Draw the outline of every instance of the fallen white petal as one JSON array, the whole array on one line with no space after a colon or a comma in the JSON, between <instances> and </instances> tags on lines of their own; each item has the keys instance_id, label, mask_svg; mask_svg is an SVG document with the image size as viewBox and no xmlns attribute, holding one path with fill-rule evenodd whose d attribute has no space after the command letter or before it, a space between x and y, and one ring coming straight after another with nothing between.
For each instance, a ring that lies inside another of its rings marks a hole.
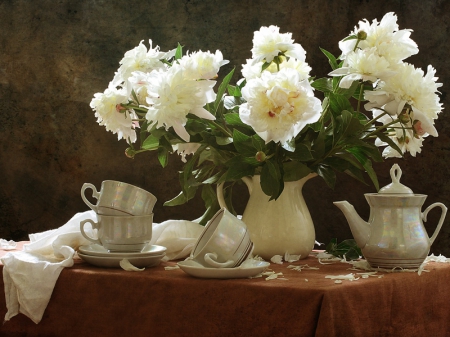
<instances>
[{"instance_id":1,"label":"fallen white petal","mask_svg":"<svg viewBox=\"0 0 450 337\"><path fill-rule=\"evenodd\" d=\"M325 276L325 278L337 280L356 280L355 275L352 273L345 275L329 275Z\"/></svg>"},{"instance_id":2,"label":"fallen white petal","mask_svg":"<svg viewBox=\"0 0 450 337\"><path fill-rule=\"evenodd\" d=\"M276 279L280 276L283 276L283 273L279 272L280 273L273 273L266 278L265 280L271 280ZM284 278L279 278L282 279L287 280Z\"/></svg>"},{"instance_id":3,"label":"fallen white petal","mask_svg":"<svg viewBox=\"0 0 450 337\"><path fill-rule=\"evenodd\" d=\"M7 250L12 250L16 249L17 243L15 241L11 240L0 239L0 249Z\"/></svg>"},{"instance_id":4,"label":"fallen white petal","mask_svg":"<svg viewBox=\"0 0 450 337\"><path fill-rule=\"evenodd\" d=\"M179 269L179 266L177 265L175 266L168 266L164 267L166 271L167 270L174 270Z\"/></svg>"},{"instance_id":5,"label":"fallen white petal","mask_svg":"<svg viewBox=\"0 0 450 337\"><path fill-rule=\"evenodd\" d=\"M121 268L127 271L143 271L146 269L144 268L138 268L131 264L128 260L129 259L122 259L119 263Z\"/></svg>"},{"instance_id":6,"label":"fallen white petal","mask_svg":"<svg viewBox=\"0 0 450 337\"><path fill-rule=\"evenodd\" d=\"M301 255L292 255L287 252L286 251L284 258L285 261L288 262L295 262L299 260L300 260Z\"/></svg>"},{"instance_id":7,"label":"fallen white petal","mask_svg":"<svg viewBox=\"0 0 450 337\"><path fill-rule=\"evenodd\" d=\"M270 260L272 263L280 264L284 263L282 261L283 257L280 255L274 255Z\"/></svg>"},{"instance_id":8,"label":"fallen white petal","mask_svg":"<svg viewBox=\"0 0 450 337\"><path fill-rule=\"evenodd\" d=\"M337 284L341 284L342 282L342 280L335 280L335 282L333 283Z\"/></svg>"}]
</instances>

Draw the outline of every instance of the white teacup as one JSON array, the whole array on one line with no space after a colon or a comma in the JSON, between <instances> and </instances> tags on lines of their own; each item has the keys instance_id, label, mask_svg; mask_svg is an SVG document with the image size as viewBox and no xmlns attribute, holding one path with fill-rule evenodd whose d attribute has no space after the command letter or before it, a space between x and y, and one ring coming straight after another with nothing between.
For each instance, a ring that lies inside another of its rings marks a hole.
<instances>
[{"instance_id":1,"label":"white teacup","mask_svg":"<svg viewBox=\"0 0 450 337\"><path fill-rule=\"evenodd\" d=\"M93 184L87 183L83 184L81 191L81 196L84 202L93 210L98 214L107 215L148 215L153 213L153 209L157 199L153 194L141 188L122 182L110 180L106 180L102 182L99 193ZM92 189L92 196L98 200L94 206L86 197L85 194L86 189Z\"/></svg>"},{"instance_id":2,"label":"white teacup","mask_svg":"<svg viewBox=\"0 0 450 337\"><path fill-rule=\"evenodd\" d=\"M82 235L87 239L92 242L103 246L110 251L120 251L125 252L140 251L150 242L152 235L153 214L148 215L138 216L119 216L97 215L97 222L91 219L87 219L80 222L80 230ZM93 229L97 229L97 235L98 239L96 239L87 235L84 229L86 223L90 223Z\"/></svg>"},{"instance_id":3,"label":"white teacup","mask_svg":"<svg viewBox=\"0 0 450 337\"><path fill-rule=\"evenodd\" d=\"M245 260L250 257L253 250L253 244L251 240L246 226L244 222L240 220L223 207L213 217L205 227L202 233L198 239L191 253L190 258L205 267L210 268L231 268L239 266Z\"/></svg>"}]
</instances>

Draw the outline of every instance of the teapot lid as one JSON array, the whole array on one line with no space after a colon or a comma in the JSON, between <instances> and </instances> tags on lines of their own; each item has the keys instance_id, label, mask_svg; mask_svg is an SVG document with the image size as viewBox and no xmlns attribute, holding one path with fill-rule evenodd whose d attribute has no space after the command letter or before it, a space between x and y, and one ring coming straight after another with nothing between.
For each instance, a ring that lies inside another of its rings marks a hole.
<instances>
[{"instance_id":1,"label":"teapot lid","mask_svg":"<svg viewBox=\"0 0 450 337\"><path fill-rule=\"evenodd\" d=\"M398 164L394 164L390 170L390 174L392 179L392 183L389 184L379 190L380 195L381 194L407 194L411 195L414 194L412 190L399 182L402 172Z\"/></svg>"}]
</instances>

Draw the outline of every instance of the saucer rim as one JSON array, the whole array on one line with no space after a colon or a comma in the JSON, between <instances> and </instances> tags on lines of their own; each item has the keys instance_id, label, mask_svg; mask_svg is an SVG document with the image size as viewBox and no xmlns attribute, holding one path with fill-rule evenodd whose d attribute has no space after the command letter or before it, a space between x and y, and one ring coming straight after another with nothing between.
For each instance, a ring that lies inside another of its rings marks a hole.
<instances>
[{"instance_id":1,"label":"saucer rim","mask_svg":"<svg viewBox=\"0 0 450 337\"><path fill-rule=\"evenodd\" d=\"M238 266L240 267L226 268L209 268L185 264L186 261L180 261L176 263L184 272L191 276L199 278L220 279L228 279L247 278L255 276L261 273L269 267L271 263L264 261L256 261L260 264L258 266L246 267Z\"/></svg>"},{"instance_id":2,"label":"saucer rim","mask_svg":"<svg viewBox=\"0 0 450 337\"><path fill-rule=\"evenodd\" d=\"M166 252L167 248L163 246L157 245L153 245L155 244L144 246L143 251L137 252L110 252L100 245L95 243L85 245L81 245L76 251L80 252L85 255L101 257L116 257L129 258L136 257L155 256ZM95 246L103 248L106 251L102 252L96 251L92 249L88 249L87 247L91 247ZM144 251L145 249L149 249L151 248L156 248L156 251Z\"/></svg>"},{"instance_id":3,"label":"saucer rim","mask_svg":"<svg viewBox=\"0 0 450 337\"><path fill-rule=\"evenodd\" d=\"M88 255L82 253L78 253L78 256L85 262L92 265L100 267L113 268L120 268L120 260L126 259L133 265L139 268L148 267L152 267L158 265L166 254L165 253L158 255L147 256L135 257L113 257L111 256L107 257Z\"/></svg>"}]
</instances>

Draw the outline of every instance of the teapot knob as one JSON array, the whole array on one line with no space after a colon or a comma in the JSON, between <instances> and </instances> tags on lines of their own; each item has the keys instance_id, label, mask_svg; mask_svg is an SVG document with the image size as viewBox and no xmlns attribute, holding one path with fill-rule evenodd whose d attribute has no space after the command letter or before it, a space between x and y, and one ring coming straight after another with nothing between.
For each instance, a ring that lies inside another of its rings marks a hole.
<instances>
[{"instance_id":1,"label":"teapot knob","mask_svg":"<svg viewBox=\"0 0 450 337\"><path fill-rule=\"evenodd\" d=\"M402 173L402 171L399 165L398 164L394 164L391 169L390 172L391 178L394 183L399 183Z\"/></svg>"}]
</instances>

